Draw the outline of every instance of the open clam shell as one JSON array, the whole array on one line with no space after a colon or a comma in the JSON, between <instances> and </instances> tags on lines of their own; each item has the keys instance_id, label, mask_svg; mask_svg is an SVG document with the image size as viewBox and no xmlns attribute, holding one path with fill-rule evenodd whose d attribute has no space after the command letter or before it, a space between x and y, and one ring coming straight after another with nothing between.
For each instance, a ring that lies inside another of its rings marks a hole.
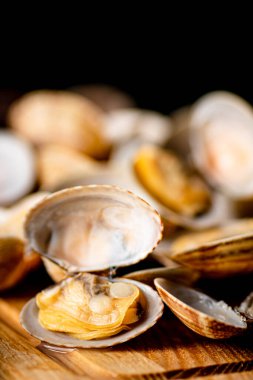
<instances>
[{"instance_id":1,"label":"open clam shell","mask_svg":"<svg viewBox=\"0 0 253 380\"><path fill-rule=\"evenodd\" d=\"M1 165L0 178L1 185L0 190L0 206L8 206L30 192L35 184L36 177L35 158L34 151L28 142L14 134L5 131L0 133L0 167Z\"/></svg>"},{"instance_id":2,"label":"open clam shell","mask_svg":"<svg viewBox=\"0 0 253 380\"><path fill-rule=\"evenodd\" d=\"M155 281L155 285L159 293L163 300L176 316L188 327L195 332L206 337L216 339L224 339L244 333L247 328L247 324L242 316L222 301L217 301L201 292L186 286L161 278L157 278Z\"/></svg>"},{"instance_id":3,"label":"open clam shell","mask_svg":"<svg viewBox=\"0 0 253 380\"><path fill-rule=\"evenodd\" d=\"M82 340L72 337L64 333L59 333L47 330L41 326L38 320L38 308L36 304L35 298L31 299L24 307L21 313L20 320L22 325L30 334L44 342L46 342L53 345L67 347L94 348L110 347L130 340L145 332L154 325L161 316L163 311L163 304L156 291L148 286L133 280L124 279L120 279L120 281L136 285L143 293L146 300L146 304L144 313L139 321L135 323L129 331L124 331L116 335L109 338L90 341Z\"/></svg>"},{"instance_id":4,"label":"open clam shell","mask_svg":"<svg viewBox=\"0 0 253 380\"><path fill-rule=\"evenodd\" d=\"M27 218L25 228L30 249L40 254L70 272L100 271L113 267L125 266L136 263L144 258L156 247L162 236L162 226L159 214L143 200L128 191L112 186L103 185L99 186L94 185L66 189L50 195L34 208L30 212Z\"/></svg>"},{"instance_id":5,"label":"open clam shell","mask_svg":"<svg viewBox=\"0 0 253 380\"><path fill-rule=\"evenodd\" d=\"M170 251L170 258L181 264L200 271L204 276L211 277L223 277L253 272L253 232L252 234L253 223L252 219L245 219L232 222L226 225L206 231L195 233L189 233L181 236L172 243Z\"/></svg>"},{"instance_id":6,"label":"open clam shell","mask_svg":"<svg viewBox=\"0 0 253 380\"><path fill-rule=\"evenodd\" d=\"M204 96L193 106L190 123L191 127L190 139L192 155L195 164L207 180L214 186L232 198L239 199L252 198L253 194L253 162L252 158L253 144L253 110L249 104L239 97L233 94L225 92L214 92Z\"/></svg>"}]
</instances>

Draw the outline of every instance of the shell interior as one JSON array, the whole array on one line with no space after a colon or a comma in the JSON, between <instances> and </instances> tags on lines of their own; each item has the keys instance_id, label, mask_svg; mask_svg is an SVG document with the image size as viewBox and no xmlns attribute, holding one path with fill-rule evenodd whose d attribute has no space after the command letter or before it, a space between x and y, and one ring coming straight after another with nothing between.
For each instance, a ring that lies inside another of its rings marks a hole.
<instances>
[{"instance_id":1,"label":"shell interior","mask_svg":"<svg viewBox=\"0 0 253 380\"><path fill-rule=\"evenodd\" d=\"M182 303L185 304L192 309L209 317L215 320L231 326L242 328L246 328L247 325L243 317L224 302L222 301L218 301L199 291L194 289L171 281L166 280L162 279L156 279L156 285L163 287L163 289Z\"/></svg>"},{"instance_id":2,"label":"shell interior","mask_svg":"<svg viewBox=\"0 0 253 380\"><path fill-rule=\"evenodd\" d=\"M88 348L97 348L108 347L125 342L141 334L153 326L161 316L163 311L163 304L160 298L154 290L148 286L132 280L119 279L122 282L130 283L139 287L145 296L146 301L145 312L139 321L133 325L132 329L128 331L124 331L119 334L109 338L90 341L81 340L70 336L64 333L58 333L47 330L41 326L38 320L38 308L36 304L35 298L31 299L24 307L21 313L20 320L22 325L30 334L44 342L46 342L58 346Z\"/></svg>"},{"instance_id":3,"label":"shell interior","mask_svg":"<svg viewBox=\"0 0 253 380\"><path fill-rule=\"evenodd\" d=\"M161 238L162 227L159 214L145 202L130 192L111 186L89 186L67 189L53 194L40 203L28 216L26 224L26 232L31 249L43 255L70 272L80 272L101 270L116 266L126 266L137 262L146 257L155 247Z\"/></svg>"},{"instance_id":4,"label":"shell interior","mask_svg":"<svg viewBox=\"0 0 253 380\"><path fill-rule=\"evenodd\" d=\"M191 137L192 155L196 165L205 177L215 186L221 189L233 198L241 198L252 196L253 192L253 183L252 179L253 167L252 159L253 139L253 113L250 105L245 102L240 98L232 94L224 92L213 92L203 97L194 105L191 117Z\"/></svg>"}]
</instances>

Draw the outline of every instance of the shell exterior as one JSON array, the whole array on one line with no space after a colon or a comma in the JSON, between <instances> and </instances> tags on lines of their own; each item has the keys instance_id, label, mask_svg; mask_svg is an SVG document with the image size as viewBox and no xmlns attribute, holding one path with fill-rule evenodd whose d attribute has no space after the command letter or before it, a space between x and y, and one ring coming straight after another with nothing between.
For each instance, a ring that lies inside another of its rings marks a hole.
<instances>
[{"instance_id":1,"label":"shell exterior","mask_svg":"<svg viewBox=\"0 0 253 380\"><path fill-rule=\"evenodd\" d=\"M170 258L181 264L185 265L193 269L199 270L204 275L208 277L223 277L253 272L253 234L252 232L253 222L252 218L247 220L240 220L218 228L206 231L184 235L175 240L171 247L171 253Z\"/></svg>"},{"instance_id":2,"label":"shell exterior","mask_svg":"<svg viewBox=\"0 0 253 380\"><path fill-rule=\"evenodd\" d=\"M118 144L136 137L143 141L163 145L169 138L171 134L171 124L170 119L156 112L138 109L130 109L121 109L115 110L106 115L105 120L105 133L108 140L115 144Z\"/></svg>"},{"instance_id":3,"label":"shell exterior","mask_svg":"<svg viewBox=\"0 0 253 380\"><path fill-rule=\"evenodd\" d=\"M48 190L53 190L61 183L64 181L73 179L79 176L84 176L92 173L96 173L98 170L102 170L103 166L93 159L71 148L54 144L48 144L43 146L39 149L37 158L38 168L38 175L41 188Z\"/></svg>"},{"instance_id":4,"label":"shell exterior","mask_svg":"<svg viewBox=\"0 0 253 380\"><path fill-rule=\"evenodd\" d=\"M112 186L98 186L94 185L66 189L50 195L34 208L29 214L26 221L25 229L30 249L42 255L69 272L81 272L100 271L116 266L125 266L136 263L144 258L156 247L162 236L162 224L158 213L144 201L128 191Z\"/></svg>"},{"instance_id":5,"label":"shell exterior","mask_svg":"<svg viewBox=\"0 0 253 380\"><path fill-rule=\"evenodd\" d=\"M56 91L42 90L32 92L25 95L13 103L9 111L8 119L11 126L33 143L37 145L52 143L61 144L80 151L92 156L103 156L108 150L109 145L103 133L103 112L94 104L80 95L65 91Z\"/></svg>"},{"instance_id":6,"label":"shell exterior","mask_svg":"<svg viewBox=\"0 0 253 380\"><path fill-rule=\"evenodd\" d=\"M193 106L190 123L191 127L190 141L193 160L198 169L202 172L203 176L214 186L232 198L237 199L252 198L253 194L253 162L252 158L253 140L253 108L242 99L235 95L225 92L214 92L204 96Z\"/></svg>"},{"instance_id":7,"label":"shell exterior","mask_svg":"<svg viewBox=\"0 0 253 380\"><path fill-rule=\"evenodd\" d=\"M35 155L33 150L29 143L22 138L10 132L2 131L0 134L0 153L1 151L0 162L1 169L0 178L1 185L0 192L0 206L5 206L10 205L31 191L35 183L36 178Z\"/></svg>"},{"instance_id":8,"label":"shell exterior","mask_svg":"<svg viewBox=\"0 0 253 380\"><path fill-rule=\"evenodd\" d=\"M144 295L146 300L146 306L145 311L141 319L133 325L132 329L128 331L124 331L119 334L109 338L90 341L81 340L70 336L66 334L53 332L45 329L41 326L38 320L38 308L34 298L29 301L24 307L20 316L20 321L22 325L30 334L44 342L46 342L58 346L69 347L92 348L110 347L130 340L145 332L154 325L161 316L163 311L163 304L157 293L150 287L136 281L124 279L120 279L120 281L129 283L135 285L140 288Z\"/></svg>"},{"instance_id":9,"label":"shell exterior","mask_svg":"<svg viewBox=\"0 0 253 380\"><path fill-rule=\"evenodd\" d=\"M238 314L222 301L219 302L198 291L180 284L169 281L163 278L157 278L155 281L155 285L162 299L177 317L188 327L195 332L206 337L216 339L225 339L233 336L242 334L247 329L247 325L243 317Z\"/></svg>"},{"instance_id":10,"label":"shell exterior","mask_svg":"<svg viewBox=\"0 0 253 380\"><path fill-rule=\"evenodd\" d=\"M31 252L31 253L26 252L26 243L23 228L26 215L33 206L45 197L47 193L39 192L40 193L35 193L25 198L11 208L1 210L3 213L3 218L0 222L0 290L2 291L14 286L25 277L28 272L37 267L40 263L40 257L36 254Z\"/></svg>"}]
</instances>

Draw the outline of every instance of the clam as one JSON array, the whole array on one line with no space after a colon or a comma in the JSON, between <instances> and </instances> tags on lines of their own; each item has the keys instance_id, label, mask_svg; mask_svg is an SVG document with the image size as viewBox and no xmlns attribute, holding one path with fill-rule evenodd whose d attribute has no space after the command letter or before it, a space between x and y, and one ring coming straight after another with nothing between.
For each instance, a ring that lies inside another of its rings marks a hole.
<instances>
[{"instance_id":1,"label":"clam","mask_svg":"<svg viewBox=\"0 0 253 380\"><path fill-rule=\"evenodd\" d=\"M128 191L112 186L98 186L94 185L66 189L52 194L47 197L35 207L31 211L27 217L25 227L27 238L29 242L30 250L40 254L66 270L70 273L92 271L101 271L113 267L125 266L136 263L144 258L155 248L162 236L162 227L160 218L157 212L144 201Z\"/></svg>"},{"instance_id":2,"label":"clam","mask_svg":"<svg viewBox=\"0 0 253 380\"><path fill-rule=\"evenodd\" d=\"M1 185L0 190L0 205L5 206L10 205L30 192L34 186L36 179L35 156L32 148L29 143L22 138L9 132L2 132L0 134L0 168L1 166L0 175L0 181Z\"/></svg>"},{"instance_id":3,"label":"clam","mask_svg":"<svg viewBox=\"0 0 253 380\"><path fill-rule=\"evenodd\" d=\"M56 346L90 348L110 347L128 341L143 333L154 325L163 312L163 305L161 300L153 289L146 285L136 281L124 279L117 279L110 281L104 278L88 274L78 274L77 276L68 278L61 283L43 291L34 298L29 301L22 310L20 319L23 327L31 334L42 341Z\"/></svg>"},{"instance_id":4,"label":"clam","mask_svg":"<svg viewBox=\"0 0 253 380\"><path fill-rule=\"evenodd\" d=\"M5 290L15 285L23 279L28 272L37 267L40 262L40 259L38 255L34 253L30 253L26 252L26 243L23 228L26 215L31 208L42 199L45 197L46 193L36 193L27 197L11 208L2 210L2 218L0 222L0 291Z\"/></svg>"},{"instance_id":5,"label":"clam","mask_svg":"<svg viewBox=\"0 0 253 380\"><path fill-rule=\"evenodd\" d=\"M224 339L245 333L247 329L247 324L244 317L239 313L235 311L223 301L218 301L197 290L184 285L161 278L157 278L155 281L155 285L159 293L163 300L176 316L188 327L195 332L206 337L216 339Z\"/></svg>"},{"instance_id":6,"label":"clam","mask_svg":"<svg viewBox=\"0 0 253 380\"><path fill-rule=\"evenodd\" d=\"M202 174L212 185L220 190L233 199L241 199L252 198L253 194L253 162L252 158L253 144L253 111L250 105L236 95L225 92L214 92L204 96L193 106L190 123L191 127L190 141L193 161Z\"/></svg>"},{"instance_id":7,"label":"clam","mask_svg":"<svg viewBox=\"0 0 253 380\"><path fill-rule=\"evenodd\" d=\"M158 213L144 201L128 191L112 186L98 185L66 189L50 195L29 212L26 221L25 229L31 252L38 252L45 259L64 270L68 276L60 283L38 295L37 302L33 300L24 308L21 318L22 324L31 334L48 343L65 346L90 347L106 347L129 340L150 328L162 314L162 304L157 294L149 287L136 281L116 279L112 281L85 272L99 272L110 268L131 265L143 259L155 248L161 238L162 226ZM143 312L143 317L139 316L140 305ZM77 301L79 306L75 307Z\"/></svg>"},{"instance_id":8,"label":"clam","mask_svg":"<svg viewBox=\"0 0 253 380\"><path fill-rule=\"evenodd\" d=\"M25 95L11 105L8 117L10 125L21 134L34 144L39 145L50 143L54 143L66 146L85 153L92 156L104 156L107 152L109 146L103 133L104 126L103 123L103 112L94 104L80 95L65 91L50 91L42 90L29 93Z\"/></svg>"},{"instance_id":9,"label":"clam","mask_svg":"<svg viewBox=\"0 0 253 380\"><path fill-rule=\"evenodd\" d=\"M166 150L153 146L144 146L138 152L135 157L134 168L137 178L145 189L155 200L159 204L158 209L165 219L175 224L194 229L203 229L219 223L230 215L230 205L223 196L211 190L196 173L192 172L172 151Z\"/></svg>"},{"instance_id":10,"label":"clam","mask_svg":"<svg viewBox=\"0 0 253 380\"><path fill-rule=\"evenodd\" d=\"M112 111L105 116L105 134L107 138L112 144L116 145L120 144L120 148L128 141L134 139L138 139L142 141L162 145L167 142L171 134L171 123L169 118L156 112L138 109L121 109Z\"/></svg>"},{"instance_id":11,"label":"clam","mask_svg":"<svg viewBox=\"0 0 253 380\"><path fill-rule=\"evenodd\" d=\"M48 144L43 146L39 149L37 157L38 167L38 175L40 184L43 189L50 190L54 189L61 183L66 180L70 181L77 177L84 176L95 173L102 170L104 166L88 156L74 150L74 149L59 145L53 144Z\"/></svg>"},{"instance_id":12,"label":"clam","mask_svg":"<svg viewBox=\"0 0 253 380\"><path fill-rule=\"evenodd\" d=\"M70 90L82 95L86 98L93 102L106 112L113 111L117 109L122 109L132 107L134 106L134 100L127 94L114 87L102 84L92 84L90 85L81 85L69 88Z\"/></svg>"},{"instance_id":13,"label":"clam","mask_svg":"<svg viewBox=\"0 0 253 380\"><path fill-rule=\"evenodd\" d=\"M228 223L225 225L202 232L185 234L175 240L171 245L169 258L174 260L179 263L193 269L198 270L206 277L223 277L249 273L253 271L253 219L243 219Z\"/></svg>"}]
</instances>

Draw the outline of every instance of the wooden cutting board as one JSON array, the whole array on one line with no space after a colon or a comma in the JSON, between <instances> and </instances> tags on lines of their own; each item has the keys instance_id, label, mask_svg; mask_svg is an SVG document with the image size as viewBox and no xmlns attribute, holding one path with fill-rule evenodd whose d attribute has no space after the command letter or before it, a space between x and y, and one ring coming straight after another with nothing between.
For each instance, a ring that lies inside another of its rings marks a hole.
<instances>
[{"instance_id":1,"label":"wooden cutting board","mask_svg":"<svg viewBox=\"0 0 253 380\"><path fill-rule=\"evenodd\" d=\"M19 313L23 305L40 290L51 284L44 270L40 269L15 289L3 295L0 299L0 379L18 379L22 380L39 379L55 380L74 379L130 379L134 380L196 378L208 380L219 380L253 379L253 345L252 336L247 338L239 338L223 341L215 341L199 336L188 329L170 313L167 307L161 320L151 330L129 342L112 348L100 349L81 349L65 353L50 351L37 340L24 331L19 322ZM217 375L230 373L230 375Z\"/></svg>"}]
</instances>

